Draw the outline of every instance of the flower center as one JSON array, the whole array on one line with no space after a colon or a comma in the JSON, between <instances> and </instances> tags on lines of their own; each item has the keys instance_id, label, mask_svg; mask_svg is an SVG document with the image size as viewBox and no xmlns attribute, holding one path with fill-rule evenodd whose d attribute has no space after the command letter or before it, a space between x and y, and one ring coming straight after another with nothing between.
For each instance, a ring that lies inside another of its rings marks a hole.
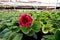
<instances>
[{"instance_id":1,"label":"flower center","mask_svg":"<svg viewBox=\"0 0 60 40\"><path fill-rule=\"evenodd\" d=\"M26 18L24 18L23 21L24 24L28 23L28 19Z\"/></svg>"}]
</instances>

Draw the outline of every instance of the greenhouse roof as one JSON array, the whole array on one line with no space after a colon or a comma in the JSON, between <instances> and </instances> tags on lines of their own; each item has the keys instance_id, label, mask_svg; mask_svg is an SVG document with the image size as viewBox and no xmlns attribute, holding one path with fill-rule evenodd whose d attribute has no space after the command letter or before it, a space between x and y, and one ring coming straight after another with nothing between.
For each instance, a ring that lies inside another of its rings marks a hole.
<instances>
[{"instance_id":1,"label":"greenhouse roof","mask_svg":"<svg viewBox=\"0 0 60 40\"><path fill-rule=\"evenodd\" d=\"M59 6L60 8L60 0L7 0L3 1L5 0L0 0L0 5L4 5L15 6L55 6L53 7Z\"/></svg>"}]
</instances>

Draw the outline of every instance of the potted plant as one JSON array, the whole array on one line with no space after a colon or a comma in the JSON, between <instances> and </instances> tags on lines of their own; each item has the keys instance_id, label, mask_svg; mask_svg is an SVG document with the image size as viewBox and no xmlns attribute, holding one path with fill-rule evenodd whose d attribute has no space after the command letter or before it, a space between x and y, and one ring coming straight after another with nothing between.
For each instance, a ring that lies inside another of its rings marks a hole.
<instances>
[{"instance_id":1,"label":"potted plant","mask_svg":"<svg viewBox=\"0 0 60 40\"><path fill-rule=\"evenodd\" d=\"M56 11L25 11L15 12L12 11L8 12L0 12L0 38L4 39L5 40L60 40L59 36L60 34L60 12Z\"/></svg>"}]
</instances>

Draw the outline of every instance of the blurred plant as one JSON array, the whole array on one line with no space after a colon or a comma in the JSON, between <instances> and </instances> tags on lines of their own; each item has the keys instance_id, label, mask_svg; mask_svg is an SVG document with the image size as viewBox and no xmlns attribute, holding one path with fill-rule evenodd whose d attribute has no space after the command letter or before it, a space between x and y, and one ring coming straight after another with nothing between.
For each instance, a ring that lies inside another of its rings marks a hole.
<instances>
[{"instance_id":1,"label":"blurred plant","mask_svg":"<svg viewBox=\"0 0 60 40\"><path fill-rule=\"evenodd\" d=\"M42 39L43 40L60 40L59 38L60 32L60 12L55 11L57 12L53 11L24 11L18 12L14 12L10 11L12 12L0 12L0 38L3 38L5 40L22 40L23 34L27 35L28 36L34 36L36 32L37 33L40 32L42 30L43 33L46 34L50 32L54 34L52 35L53 34L49 35L44 35ZM23 16L23 17L22 18L22 16ZM27 25L28 24L30 25Z\"/></svg>"}]
</instances>

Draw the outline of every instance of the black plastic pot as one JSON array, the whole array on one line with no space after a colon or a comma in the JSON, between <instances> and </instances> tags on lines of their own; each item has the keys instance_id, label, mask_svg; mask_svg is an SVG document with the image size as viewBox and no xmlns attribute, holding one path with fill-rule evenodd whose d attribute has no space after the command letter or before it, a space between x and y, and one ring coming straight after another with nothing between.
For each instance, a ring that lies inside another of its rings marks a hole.
<instances>
[{"instance_id":1,"label":"black plastic pot","mask_svg":"<svg viewBox=\"0 0 60 40\"><path fill-rule=\"evenodd\" d=\"M31 37L24 34L23 35L23 39L21 40L41 40L42 39L44 35L51 35L52 34L53 36L53 33L50 33L50 32L46 34L45 34L41 31L37 33L33 36L31 36Z\"/></svg>"},{"instance_id":2,"label":"black plastic pot","mask_svg":"<svg viewBox=\"0 0 60 40\"><path fill-rule=\"evenodd\" d=\"M23 33L23 37L22 40L41 40L44 34L43 35L42 31L41 31L37 33L33 36L31 36L31 37L24 34Z\"/></svg>"}]
</instances>

